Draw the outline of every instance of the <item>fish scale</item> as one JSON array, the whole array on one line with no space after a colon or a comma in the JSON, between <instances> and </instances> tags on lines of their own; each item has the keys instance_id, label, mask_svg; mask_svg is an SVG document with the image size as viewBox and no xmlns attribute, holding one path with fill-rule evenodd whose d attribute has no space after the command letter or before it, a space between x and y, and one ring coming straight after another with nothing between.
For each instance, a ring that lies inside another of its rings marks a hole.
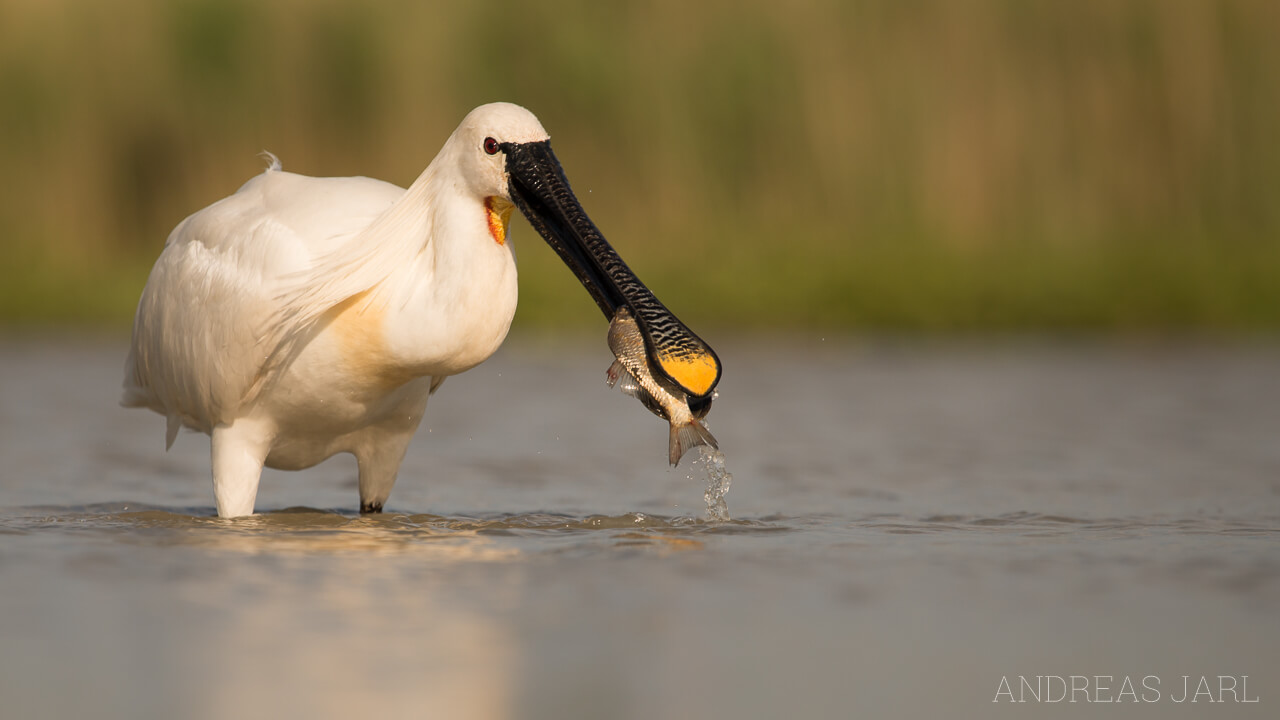
<instances>
[{"instance_id":1,"label":"fish scale","mask_svg":"<svg viewBox=\"0 0 1280 720\"><path fill-rule=\"evenodd\" d=\"M613 386L626 377L620 388L623 392L639 399L648 410L669 422L669 461L674 467L687 451L700 445L718 449L717 441L700 421L709 409L709 402L702 405L696 410L689 405L687 395L661 375L655 375L644 348L645 340L634 317L626 305L618 309L611 323L608 335L608 344L617 359L607 372L608 385Z\"/></svg>"}]
</instances>

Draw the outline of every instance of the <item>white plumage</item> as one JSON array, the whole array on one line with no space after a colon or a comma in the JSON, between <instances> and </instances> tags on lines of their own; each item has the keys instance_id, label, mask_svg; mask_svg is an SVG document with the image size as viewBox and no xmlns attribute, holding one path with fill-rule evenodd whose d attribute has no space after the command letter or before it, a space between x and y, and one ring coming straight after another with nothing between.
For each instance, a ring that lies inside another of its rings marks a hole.
<instances>
[{"instance_id":1,"label":"white plumage","mask_svg":"<svg viewBox=\"0 0 1280 720\"><path fill-rule=\"evenodd\" d=\"M380 511L431 393L450 375L465 371L489 357L505 338L517 304L516 263L505 229L512 207L504 153L491 150L547 141L547 134L533 114L515 105L495 103L470 112L433 161L408 189L368 178L313 178L282 171L277 162L226 198L188 217L171 233L141 296L125 373L123 405L149 408L167 417L167 444L182 425L211 435L216 506L221 516L251 515L262 466L301 470L342 451L358 458L361 510Z\"/></svg>"}]
</instances>

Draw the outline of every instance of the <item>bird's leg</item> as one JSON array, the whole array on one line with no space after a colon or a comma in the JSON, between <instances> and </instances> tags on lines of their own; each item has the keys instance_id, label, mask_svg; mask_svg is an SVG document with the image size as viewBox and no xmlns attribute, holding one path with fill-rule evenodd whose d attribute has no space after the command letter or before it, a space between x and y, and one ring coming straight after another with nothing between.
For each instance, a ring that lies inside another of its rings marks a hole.
<instances>
[{"instance_id":1,"label":"bird's leg","mask_svg":"<svg viewBox=\"0 0 1280 720\"><path fill-rule=\"evenodd\" d=\"M356 453L359 472L359 480L360 510L362 514L381 513L397 478L397 474L412 437L412 432L404 432L389 436L383 435L378 442L370 443Z\"/></svg>"},{"instance_id":2,"label":"bird's leg","mask_svg":"<svg viewBox=\"0 0 1280 720\"><path fill-rule=\"evenodd\" d=\"M242 418L229 425L219 425L214 428L211 437L213 482L218 515L222 517L235 517L252 515L262 468L275 433L262 423Z\"/></svg>"}]
</instances>

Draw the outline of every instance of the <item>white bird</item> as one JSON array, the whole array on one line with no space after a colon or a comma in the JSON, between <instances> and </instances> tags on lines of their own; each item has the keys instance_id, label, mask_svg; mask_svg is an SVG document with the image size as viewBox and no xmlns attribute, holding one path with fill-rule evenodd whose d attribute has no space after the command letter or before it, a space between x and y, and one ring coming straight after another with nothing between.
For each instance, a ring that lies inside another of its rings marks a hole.
<instances>
[{"instance_id":1,"label":"white bird","mask_svg":"<svg viewBox=\"0 0 1280 720\"><path fill-rule=\"evenodd\" d=\"M691 407L705 407L721 372L714 352L658 302L602 237L574 196L539 121L523 107L495 102L469 112L422 175L407 189L369 178L312 178L282 171L278 160L231 195L189 216L173 230L142 291L125 369L123 405L153 409L167 418L166 447L171 446L181 425L210 435L214 494L220 517L252 515L262 467L301 470L343 451L357 457L361 512L381 512L429 397L446 378L476 366L496 350L507 335L517 302L516 263L507 223L516 206L577 275L607 317L626 304L645 333L651 364L689 394Z\"/></svg>"}]
</instances>

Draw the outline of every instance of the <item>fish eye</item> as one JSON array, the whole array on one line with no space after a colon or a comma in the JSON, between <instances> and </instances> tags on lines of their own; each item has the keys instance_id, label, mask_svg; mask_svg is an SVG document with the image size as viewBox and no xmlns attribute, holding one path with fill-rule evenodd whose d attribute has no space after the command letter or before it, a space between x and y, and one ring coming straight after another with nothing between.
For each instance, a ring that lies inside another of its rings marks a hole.
<instances>
[{"instance_id":1,"label":"fish eye","mask_svg":"<svg viewBox=\"0 0 1280 720\"><path fill-rule=\"evenodd\" d=\"M483 147L485 152L490 155L498 154L499 148L499 143L492 137L486 137L483 142Z\"/></svg>"}]
</instances>

